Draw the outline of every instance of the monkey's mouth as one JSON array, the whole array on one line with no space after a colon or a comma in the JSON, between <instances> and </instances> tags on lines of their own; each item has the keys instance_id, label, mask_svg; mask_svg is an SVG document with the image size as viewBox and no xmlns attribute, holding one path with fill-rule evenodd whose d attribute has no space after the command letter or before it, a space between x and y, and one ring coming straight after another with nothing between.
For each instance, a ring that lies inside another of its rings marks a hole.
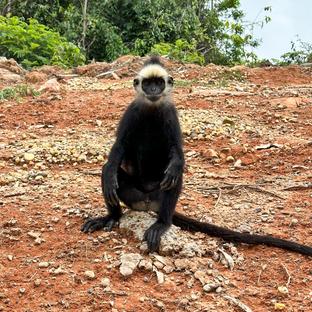
<instances>
[{"instance_id":1,"label":"monkey's mouth","mask_svg":"<svg viewBox=\"0 0 312 312\"><path fill-rule=\"evenodd\" d=\"M148 100L149 100L153 102L154 102L158 101L161 97L161 95L149 95L147 96Z\"/></svg>"}]
</instances>

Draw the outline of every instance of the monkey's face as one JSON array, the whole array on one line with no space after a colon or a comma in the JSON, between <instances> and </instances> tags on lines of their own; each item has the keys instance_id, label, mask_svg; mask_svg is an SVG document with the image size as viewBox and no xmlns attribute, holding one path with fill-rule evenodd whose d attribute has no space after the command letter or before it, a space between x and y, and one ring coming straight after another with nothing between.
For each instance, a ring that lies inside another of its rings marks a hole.
<instances>
[{"instance_id":1,"label":"monkey's face","mask_svg":"<svg viewBox=\"0 0 312 312\"><path fill-rule=\"evenodd\" d=\"M168 94L172 88L173 84L173 78L169 76L165 77L159 77L155 76L157 77L142 78L138 78L134 79L134 86L136 90L138 93L142 93L148 100L152 102L156 102L160 100L162 96L164 96Z\"/></svg>"}]
</instances>

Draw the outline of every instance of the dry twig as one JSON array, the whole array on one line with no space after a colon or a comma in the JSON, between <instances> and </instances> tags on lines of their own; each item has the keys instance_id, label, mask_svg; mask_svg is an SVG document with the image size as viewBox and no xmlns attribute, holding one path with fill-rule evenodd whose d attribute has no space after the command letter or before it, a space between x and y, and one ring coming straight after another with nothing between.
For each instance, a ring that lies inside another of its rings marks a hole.
<instances>
[{"instance_id":1,"label":"dry twig","mask_svg":"<svg viewBox=\"0 0 312 312\"><path fill-rule=\"evenodd\" d=\"M268 191L259 187L259 185L243 184L230 184L228 185L224 185L211 187L207 187L203 186L204 187L198 187L198 189L206 191L216 191L222 189L227 189L232 191L238 189L243 188L247 188L255 191L264 193L277 198L285 200L284 199L284 198L270 191Z\"/></svg>"},{"instance_id":2,"label":"dry twig","mask_svg":"<svg viewBox=\"0 0 312 312\"><path fill-rule=\"evenodd\" d=\"M284 264L281 264L285 271L287 275L288 279L286 285L287 288L289 285L291 280L291 276L287 268Z\"/></svg>"},{"instance_id":3,"label":"dry twig","mask_svg":"<svg viewBox=\"0 0 312 312\"><path fill-rule=\"evenodd\" d=\"M247 312L253 312L248 306L243 303L238 299L230 296L228 295L224 295L223 297L242 310L242 311Z\"/></svg>"},{"instance_id":4,"label":"dry twig","mask_svg":"<svg viewBox=\"0 0 312 312\"><path fill-rule=\"evenodd\" d=\"M219 188L219 194L216 202L214 206L214 208L216 208L221 198L222 192L221 188Z\"/></svg>"},{"instance_id":5,"label":"dry twig","mask_svg":"<svg viewBox=\"0 0 312 312\"><path fill-rule=\"evenodd\" d=\"M259 285L261 277L261 276L263 272L267 267L267 266L265 263L262 267L261 265L261 269L258 276L257 285Z\"/></svg>"},{"instance_id":6,"label":"dry twig","mask_svg":"<svg viewBox=\"0 0 312 312\"><path fill-rule=\"evenodd\" d=\"M308 183L306 184L293 186L282 189L282 191L294 191L303 190L312 189L312 183Z\"/></svg>"},{"instance_id":7,"label":"dry twig","mask_svg":"<svg viewBox=\"0 0 312 312\"><path fill-rule=\"evenodd\" d=\"M22 192L13 193L7 194L4 195L5 198L11 197L20 196L25 194L26 193L22 191Z\"/></svg>"}]
</instances>

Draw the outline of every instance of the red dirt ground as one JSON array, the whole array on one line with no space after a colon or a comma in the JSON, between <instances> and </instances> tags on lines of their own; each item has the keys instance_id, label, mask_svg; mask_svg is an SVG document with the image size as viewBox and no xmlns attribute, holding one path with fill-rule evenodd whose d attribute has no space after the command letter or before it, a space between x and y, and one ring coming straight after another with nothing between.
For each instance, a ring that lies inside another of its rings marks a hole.
<instances>
[{"instance_id":1,"label":"red dirt ground","mask_svg":"<svg viewBox=\"0 0 312 312\"><path fill-rule=\"evenodd\" d=\"M60 80L61 91L45 92L36 97L29 96L0 102L0 311L243 311L239 307L232 305L217 293L205 293L197 279L191 288L187 283L193 276L176 271L167 275L164 284L158 284L153 273L138 269L128 279L122 278L118 268L118 258L121 252L141 253L133 236L119 229L103 236L103 232L86 235L79 231L85 215L104 212L100 186L99 171L113 141L115 128L122 113L134 95L131 86L132 72L128 77L121 76L121 80L78 78ZM187 161L184 190L177 209L198 218L211 217L214 223L236 229L246 226L254 232L262 232L297 241L312 246L312 137L312 70L299 67L269 68L235 68L235 78L230 69L211 66L204 68L180 65L180 70L172 73L177 82L173 96L181 116L185 142L184 147ZM312 258L270 247L236 245L244 260L231 271L219 263L213 264L219 273L230 281L225 293L240 300L254 311L277 311L279 302L283 311L312 311ZM219 186L231 183L238 187L231 192L223 191L213 196L202 187ZM100 283L103 277L110 278L111 290L106 291ZM68 149L72 151L67 155L83 154L87 157L75 160L61 153ZM34 153L34 161L21 161L25 152ZM96 273L95 279L90 280L83 274L87 269ZM36 243L30 232L38 232L43 241ZM276 288L287 285L289 294L281 294ZM49 268L39 268L39 262L49 262ZM264 144L278 144L274 147L256 148ZM239 185L256 185L257 191ZM53 274L53 268L61 268L63 272ZM211 156L212 150L217 154L216 158ZM232 163L241 160L241 166ZM293 186L298 188L283 190Z\"/></svg>"}]
</instances>

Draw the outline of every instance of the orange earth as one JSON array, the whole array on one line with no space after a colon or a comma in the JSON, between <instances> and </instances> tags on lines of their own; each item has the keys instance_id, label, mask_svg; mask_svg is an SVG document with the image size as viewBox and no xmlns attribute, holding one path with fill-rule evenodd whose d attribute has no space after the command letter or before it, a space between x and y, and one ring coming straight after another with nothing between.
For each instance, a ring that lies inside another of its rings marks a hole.
<instances>
[{"instance_id":1,"label":"orange earth","mask_svg":"<svg viewBox=\"0 0 312 312\"><path fill-rule=\"evenodd\" d=\"M219 292L205 292L193 269L176 270L165 275L165 283L159 283L153 271L137 269L127 279L119 273L119 257L123 252L143 254L139 247L140 242L128 231L116 229L110 233L99 232L87 235L79 231L86 216L104 213L99 174L114 139L115 128L122 113L134 95L131 81L142 62L141 58L123 57L119 61L96 70L102 64L91 64L81 70L67 71L45 68L21 76L23 83L37 90L43 86L40 95L19 96L0 101L0 311L201 311L251 311L308 311L312 311L312 258L282 250L263 246L235 245L241 259L231 270L210 254L190 260L199 265L207 260L213 261L213 271L227 281ZM298 66L258 68L184 65L167 61L167 65L176 81L174 99L179 112L184 136L184 148L186 156L185 185L177 209L190 216L234 229L270 234L312 245L312 69ZM19 83L0 81L1 89L16 87ZM227 295L244 303L243 307L226 299ZM207 241L214 241L219 247L225 243L221 240L206 237ZM46 80L56 77L51 87L45 87ZM115 71L95 77L105 71ZM175 261L175 255L169 255L170 260Z\"/></svg>"}]
</instances>

